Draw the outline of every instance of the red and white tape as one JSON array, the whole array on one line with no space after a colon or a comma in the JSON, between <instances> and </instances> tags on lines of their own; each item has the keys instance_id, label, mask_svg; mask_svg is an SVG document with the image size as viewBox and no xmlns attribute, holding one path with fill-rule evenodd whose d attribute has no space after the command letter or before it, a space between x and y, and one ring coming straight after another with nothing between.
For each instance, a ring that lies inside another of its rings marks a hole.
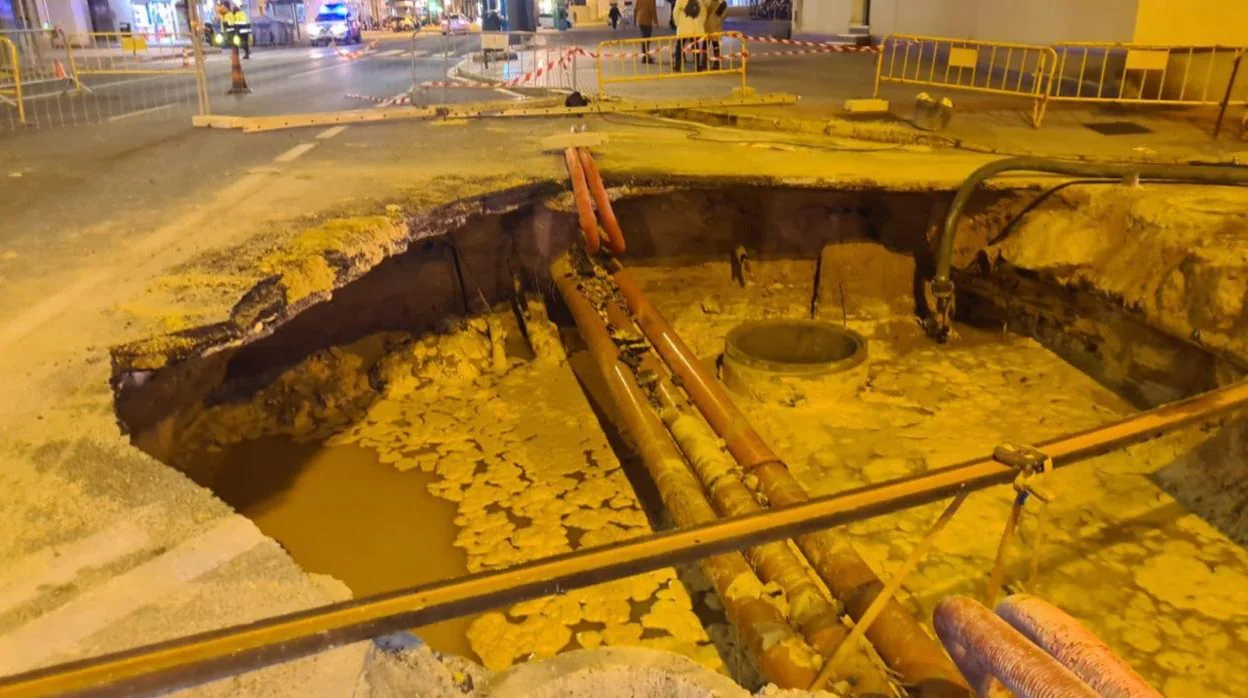
<instances>
[{"instance_id":1,"label":"red and white tape","mask_svg":"<svg viewBox=\"0 0 1248 698\"><path fill-rule=\"evenodd\" d=\"M546 63L511 80L504 82L502 86L509 87L518 86L541 77L546 73L552 71L556 65L565 66L570 56L574 53L584 51L581 49L574 47L566 50L550 60Z\"/></svg>"},{"instance_id":2,"label":"red and white tape","mask_svg":"<svg viewBox=\"0 0 1248 698\"><path fill-rule=\"evenodd\" d=\"M797 46L813 49L810 53L830 52L859 53L873 53L878 51L878 47L869 45L862 46L853 44L842 44L826 42L818 42L770 37L743 36L744 41L763 43ZM777 52L758 55L801 55L794 52Z\"/></svg>"},{"instance_id":3,"label":"red and white tape","mask_svg":"<svg viewBox=\"0 0 1248 698\"><path fill-rule=\"evenodd\" d=\"M744 50L738 53L723 55L726 57L778 56L783 55L812 55L824 53L876 53L879 47L783 39L768 37L754 37L746 36L740 38L746 42L754 42L805 47L799 50L755 52ZM647 52L611 53L593 53L578 49L579 53L590 58L613 60L635 60L639 57L647 55L656 55L666 52L667 48L654 48ZM705 49L686 49L685 53L702 53ZM736 37L725 37L725 41Z\"/></svg>"},{"instance_id":4,"label":"red and white tape","mask_svg":"<svg viewBox=\"0 0 1248 698\"><path fill-rule=\"evenodd\" d=\"M412 103L410 96L402 95L391 98L383 98L355 93L346 93L344 96L349 99L353 99L373 103L382 106L407 105Z\"/></svg>"},{"instance_id":5,"label":"red and white tape","mask_svg":"<svg viewBox=\"0 0 1248 698\"><path fill-rule=\"evenodd\" d=\"M372 41L363 47L352 52L347 51L341 47L337 47L335 51L338 57L345 60L354 60L360 58L369 52L377 48L379 41Z\"/></svg>"}]
</instances>

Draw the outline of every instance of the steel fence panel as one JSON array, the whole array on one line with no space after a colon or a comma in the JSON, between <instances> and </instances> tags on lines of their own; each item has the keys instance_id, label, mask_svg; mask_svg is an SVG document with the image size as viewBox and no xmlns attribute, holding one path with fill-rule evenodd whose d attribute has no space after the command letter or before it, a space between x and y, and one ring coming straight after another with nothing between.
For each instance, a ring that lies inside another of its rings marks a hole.
<instances>
[{"instance_id":1,"label":"steel fence panel","mask_svg":"<svg viewBox=\"0 0 1248 698\"><path fill-rule=\"evenodd\" d=\"M889 82L1030 98L1033 102L1032 125L1038 127L1042 122L1057 61L1057 54L1051 46L898 34L886 36L880 47L875 77L874 96L878 97L881 83Z\"/></svg>"},{"instance_id":2,"label":"steel fence panel","mask_svg":"<svg viewBox=\"0 0 1248 698\"><path fill-rule=\"evenodd\" d=\"M600 42L595 56L599 98L608 97L607 85L623 83L638 83L677 79L703 79L724 76L740 77L739 89L742 94L748 93L747 68L749 54L745 47L745 38L740 32L716 32L696 37L674 36L612 40Z\"/></svg>"},{"instance_id":3,"label":"steel fence panel","mask_svg":"<svg viewBox=\"0 0 1248 698\"><path fill-rule=\"evenodd\" d=\"M1216 105L1229 95L1228 105L1242 106L1248 103L1244 95L1236 96L1231 81L1235 62L1241 59L1246 47L1215 45L1195 45L1191 46L1098 42L1062 42L1054 46L1059 61L1050 99L1068 102L1094 102L1123 104L1184 105Z\"/></svg>"},{"instance_id":4,"label":"steel fence panel","mask_svg":"<svg viewBox=\"0 0 1248 698\"><path fill-rule=\"evenodd\" d=\"M0 101L8 116L2 123L11 130L19 126L43 128L87 125L135 119L185 117L207 111L206 83L202 72L202 51L191 34L89 33L66 35L58 30L0 32L17 56L15 62L21 82L20 110L14 106L12 95ZM0 76L0 86L12 81ZM5 94L13 90L0 87ZM15 71L0 71L11 76Z\"/></svg>"}]
</instances>

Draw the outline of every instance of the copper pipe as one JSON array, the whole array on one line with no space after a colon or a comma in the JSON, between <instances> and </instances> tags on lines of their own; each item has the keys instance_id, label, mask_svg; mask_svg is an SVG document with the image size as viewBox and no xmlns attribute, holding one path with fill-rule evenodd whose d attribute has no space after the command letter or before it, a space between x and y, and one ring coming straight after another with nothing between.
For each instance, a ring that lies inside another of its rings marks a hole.
<instances>
[{"instance_id":1,"label":"copper pipe","mask_svg":"<svg viewBox=\"0 0 1248 698\"><path fill-rule=\"evenodd\" d=\"M689 527L716 521L718 517L706 498L700 481L694 476L635 380L630 369L621 362L619 352L604 321L580 288L577 275L565 255L551 265L551 274L605 380L612 399L636 448L656 485L666 509L678 526ZM787 620L765 593L762 584L740 553L727 553L701 560L701 568L712 583L730 620L767 679L784 688L807 687L815 676L819 665L817 656L788 624Z\"/></svg>"},{"instance_id":2,"label":"copper pipe","mask_svg":"<svg viewBox=\"0 0 1248 698\"><path fill-rule=\"evenodd\" d=\"M587 148L581 147L578 152L587 183L594 200L605 234L608 249L615 254L624 254L626 247L624 237L621 229L604 186L600 173L590 152Z\"/></svg>"},{"instance_id":3,"label":"copper pipe","mask_svg":"<svg viewBox=\"0 0 1248 698\"><path fill-rule=\"evenodd\" d=\"M727 516L745 515L766 511L742 480L740 467L723 451L718 438L696 409L690 409L687 399L672 383L664 366L648 349L640 360L639 368L653 378L653 398L660 406L660 417L697 475L719 514ZM779 585L785 593L791 618L806 639L824 658L832 656L848 637L850 631L840 620L840 614L808 572L808 564L799 557L786 542L777 541L748 549L743 553L762 581ZM858 648L852 655L847 655L836 678L848 680L859 693L893 694L893 685L876 661ZM618 304L611 302L605 308L608 321L616 332L635 330L635 324Z\"/></svg>"},{"instance_id":4,"label":"copper pipe","mask_svg":"<svg viewBox=\"0 0 1248 698\"><path fill-rule=\"evenodd\" d=\"M716 432L745 471L758 478L760 489L774 506L790 506L810 500L806 492L693 353L641 291L639 287L619 262L612 260L609 270L636 321ZM889 666L925 696L969 696L972 690L937 642L926 633L916 619L894 599L884 607L866 635ZM855 622L860 620L884 585L870 567L850 545L830 530L800 536L795 541Z\"/></svg>"},{"instance_id":5,"label":"copper pipe","mask_svg":"<svg viewBox=\"0 0 1248 698\"><path fill-rule=\"evenodd\" d=\"M600 243L597 221L593 211L585 173L579 156L575 148L569 147L564 150L565 163L571 180L576 208L586 250L590 255L595 254L599 251Z\"/></svg>"},{"instance_id":6,"label":"copper pipe","mask_svg":"<svg viewBox=\"0 0 1248 698\"><path fill-rule=\"evenodd\" d=\"M496 570L309 609L0 678L0 698L79 695L126 696L185 688L370 638L693 561L829 527L839 526L941 501L959 493L1010 483L1018 472L988 456L906 478L811 499L804 504L641 537ZM1051 457L1057 469L1222 416L1248 406L1248 382L1240 382L1079 433L1062 436L1035 444Z\"/></svg>"}]
</instances>

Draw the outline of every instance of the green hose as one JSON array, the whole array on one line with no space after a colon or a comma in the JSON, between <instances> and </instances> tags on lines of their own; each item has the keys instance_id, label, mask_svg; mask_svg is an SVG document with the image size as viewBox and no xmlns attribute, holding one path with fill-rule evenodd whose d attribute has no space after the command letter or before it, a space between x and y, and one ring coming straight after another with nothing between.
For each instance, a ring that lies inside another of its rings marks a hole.
<instances>
[{"instance_id":1,"label":"green hose","mask_svg":"<svg viewBox=\"0 0 1248 698\"><path fill-rule=\"evenodd\" d=\"M956 193L943 224L938 248L935 273L930 286L936 303L926 323L930 335L943 342L947 337L952 323L953 305L952 258L957 226L966 205L979 186L984 180L1007 171L1036 171L1080 177L1107 177L1128 178L1134 176L1141 180L1162 180L1205 184L1236 185L1248 184L1248 170L1230 166L1123 164L1066 161L1034 157L1015 157L995 161L978 168L965 180Z\"/></svg>"}]
</instances>

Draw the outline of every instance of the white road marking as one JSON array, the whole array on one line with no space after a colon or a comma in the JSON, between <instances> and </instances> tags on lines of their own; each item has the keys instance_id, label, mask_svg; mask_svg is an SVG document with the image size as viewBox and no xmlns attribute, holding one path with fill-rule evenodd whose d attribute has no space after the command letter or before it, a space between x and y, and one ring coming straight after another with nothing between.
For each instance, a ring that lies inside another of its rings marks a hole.
<instances>
[{"instance_id":1,"label":"white road marking","mask_svg":"<svg viewBox=\"0 0 1248 698\"><path fill-rule=\"evenodd\" d=\"M429 52L425 50L412 51L411 55L418 58L428 56Z\"/></svg>"},{"instance_id":2,"label":"white road marking","mask_svg":"<svg viewBox=\"0 0 1248 698\"><path fill-rule=\"evenodd\" d=\"M140 256L154 252L185 235L188 228L192 228L212 216L224 207L237 203L257 191L264 179L272 175L249 173L235 179L216 193L213 204L206 203L181 215L145 236L136 240L130 249L131 255ZM116 266L85 275L56 293L27 308L16 317L0 326L0 346L5 346L21 338L46 322L59 315L98 286L114 278L119 270Z\"/></svg>"},{"instance_id":3,"label":"white road marking","mask_svg":"<svg viewBox=\"0 0 1248 698\"><path fill-rule=\"evenodd\" d=\"M337 125L329 128L317 134L315 138L319 140L323 140L331 138L339 134L348 127L344 125Z\"/></svg>"},{"instance_id":4,"label":"white road marking","mask_svg":"<svg viewBox=\"0 0 1248 698\"><path fill-rule=\"evenodd\" d=\"M135 520L157 508L144 507L128 513L126 519L117 522L105 529L62 545L49 546L23 558L16 566L6 570L0 582L0 614L38 597L46 590L71 582L80 571L102 566L145 547L149 542L149 533Z\"/></svg>"},{"instance_id":5,"label":"white road marking","mask_svg":"<svg viewBox=\"0 0 1248 698\"><path fill-rule=\"evenodd\" d=\"M388 57L395 56L399 55L403 53L403 49L393 49L387 51L381 52L376 55L383 57Z\"/></svg>"},{"instance_id":6,"label":"white road marking","mask_svg":"<svg viewBox=\"0 0 1248 698\"><path fill-rule=\"evenodd\" d=\"M50 659L76 652L81 641L146 606L156 603L182 586L247 552L266 539L246 517L232 515L219 522L210 530L157 557L80 594L76 598L45 614L0 636L0 674L9 674L32 668Z\"/></svg>"},{"instance_id":7,"label":"white road marking","mask_svg":"<svg viewBox=\"0 0 1248 698\"><path fill-rule=\"evenodd\" d=\"M315 147L317 143L301 143L296 145L274 158L274 162L290 162L298 158Z\"/></svg>"},{"instance_id":8,"label":"white road marking","mask_svg":"<svg viewBox=\"0 0 1248 698\"><path fill-rule=\"evenodd\" d=\"M517 100L524 99L523 95L507 89L503 88L495 88L497 92L505 94L512 97Z\"/></svg>"},{"instance_id":9,"label":"white road marking","mask_svg":"<svg viewBox=\"0 0 1248 698\"><path fill-rule=\"evenodd\" d=\"M28 333L52 317L63 312L76 302L81 295L87 293L113 276L113 271L97 271L78 280L58 293L47 297L27 309L19 316L0 328L0 346L9 344Z\"/></svg>"},{"instance_id":10,"label":"white road marking","mask_svg":"<svg viewBox=\"0 0 1248 698\"><path fill-rule=\"evenodd\" d=\"M175 103L171 103L163 105L139 110L111 117L106 120L110 123L132 117L172 108L179 105Z\"/></svg>"}]
</instances>

